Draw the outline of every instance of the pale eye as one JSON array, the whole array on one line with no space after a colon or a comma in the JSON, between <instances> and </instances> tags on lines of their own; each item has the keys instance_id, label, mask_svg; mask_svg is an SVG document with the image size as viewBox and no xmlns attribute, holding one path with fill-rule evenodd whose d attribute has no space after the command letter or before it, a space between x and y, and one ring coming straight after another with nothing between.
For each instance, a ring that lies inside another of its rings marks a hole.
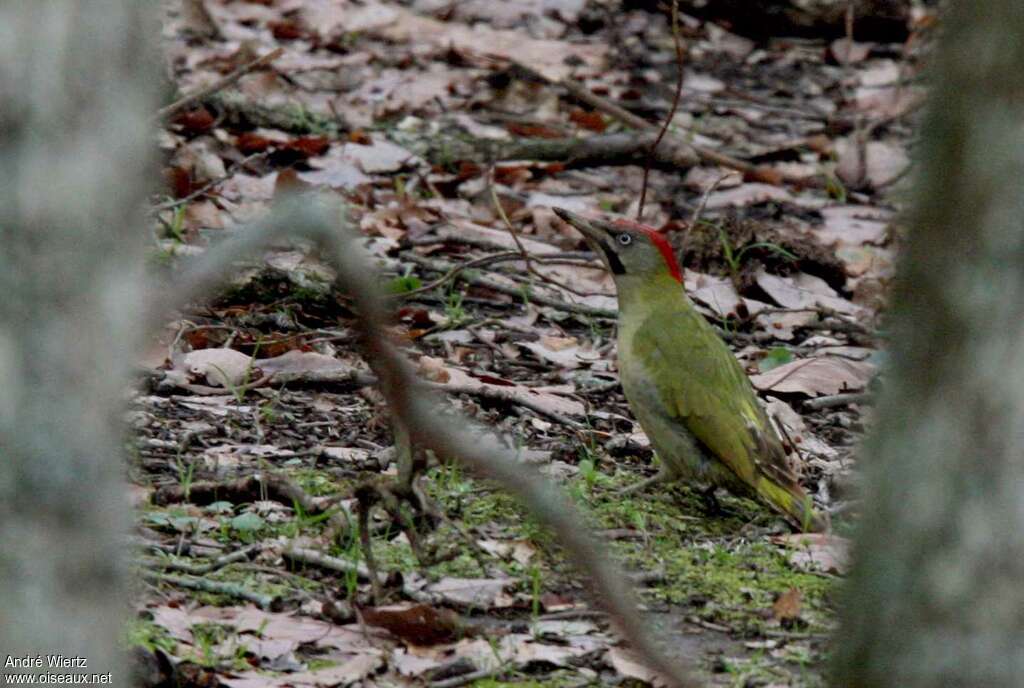
<instances>
[{"instance_id":1,"label":"pale eye","mask_svg":"<svg viewBox=\"0 0 1024 688\"><path fill-rule=\"evenodd\" d=\"M627 233L623 233L618 235L617 239L618 243L622 246L629 246L632 242L632 236Z\"/></svg>"}]
</instances>

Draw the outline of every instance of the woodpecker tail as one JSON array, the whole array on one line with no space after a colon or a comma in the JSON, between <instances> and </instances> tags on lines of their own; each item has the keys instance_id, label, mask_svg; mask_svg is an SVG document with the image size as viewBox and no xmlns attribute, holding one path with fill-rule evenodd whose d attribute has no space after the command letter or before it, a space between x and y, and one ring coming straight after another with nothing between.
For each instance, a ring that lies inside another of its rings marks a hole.
<instances>
[{"instance_id":1,"label":"woodpecker tail","mask_svg":"<svg viewBox=\"0 0 1024 688\"><path fill-rule=\"evenodd\" d=\"M766 476L762 476L757 481L756 490L759 495L784 516L798 530L802 532L824 532L829 528L825 519L813 509L812 499L796 484L791 487L780 485Z\"/></svg>"}]
</instances>

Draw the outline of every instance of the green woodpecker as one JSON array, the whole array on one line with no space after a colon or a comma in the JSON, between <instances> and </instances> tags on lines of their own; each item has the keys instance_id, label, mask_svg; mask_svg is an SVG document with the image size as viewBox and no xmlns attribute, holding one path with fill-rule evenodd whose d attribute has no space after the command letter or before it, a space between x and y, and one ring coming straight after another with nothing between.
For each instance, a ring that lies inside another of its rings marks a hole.
<instances>
[{"instance_id":1,"label":"green woodpecker","mask_svg":"<svg viewBox=\"0 0 1024 688\"><path fill-rule=\"evenodd\" d=\"M553 209L558 216L581 232L614 276L618 298L618 366L622 388L634 414L648 436L662 466L658 475L628 490L641 490L656 482L683 478L709 487L706 495L712 499L715 488L724 487L739 495L755 497L773 507L800 530L822 530L825 526L788 466L784 449L740 364L707 321L699 314L683 288L680 268L668 241L653 228L625 220L604 221L586 218L560 208Z\"/></svg>"}]
</instances>

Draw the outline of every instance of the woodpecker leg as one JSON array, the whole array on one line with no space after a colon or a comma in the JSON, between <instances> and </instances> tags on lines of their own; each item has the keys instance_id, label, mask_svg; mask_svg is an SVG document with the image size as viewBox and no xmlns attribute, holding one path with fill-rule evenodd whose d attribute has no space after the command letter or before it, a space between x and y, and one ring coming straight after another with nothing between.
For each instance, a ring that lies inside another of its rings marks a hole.
<instances>
[{"instance_id":1,"label":"woodpecker leg","mask_svg":"<svg viewBox=\"0 0 1024 688\"><path fill-rule=\"evenodd\" d=\"M618 495L623 496L643 492L654 485L674 481L677 476L671 471L663 466L656 475L641 482L618 491Z\"/></svg>"},{"instance_id":2,"label":"woodpecker leg","mask_svg":"<svg viewBox=\"0 0 1024 688\"><path fill-rule=\"evenodd\" d=\"M705 489L700 491L700 495L704 504L706 511L711 515L722 515L724 511L715 494L717 487L713 485Z\"/></svg>"}]
</instances>

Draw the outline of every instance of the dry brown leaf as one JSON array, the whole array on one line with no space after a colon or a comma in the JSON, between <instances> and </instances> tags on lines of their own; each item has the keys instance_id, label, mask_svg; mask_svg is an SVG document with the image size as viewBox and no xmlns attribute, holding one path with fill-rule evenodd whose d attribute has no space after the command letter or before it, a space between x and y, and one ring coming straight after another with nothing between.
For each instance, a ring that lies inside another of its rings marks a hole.
<instances>
[{"instance_id":1,"label":"dry brown leaf","mask_svg":"<svg viewBox=\"0 0 1024 688\"><path fill-rule=\"evenodd\" d=\"M789 559L791 563L801 570L818 571L829 573L845 574L848 569L850 561L850 540L830 533L810 533L808 534L789 534L771 537L773 543L783 545L792 550Z\"/></svg>"},{"instance_id":2,"label":"dry brown leaf","mask_svg":"<svg viewBox=\"0 0 1024 688\"><path fill-rule=\"evenodd\" d=\"M323 688L327 686L338 688L351 685L365 679L377 670L383 663L383 659L379 654L357 654L344 659L339 664L316 670L272 676L256 672L246 672L235 674L231 677L218 676L220 685L230 688Z\"/></svg>"},{"instance_id":3,"label":"dry brown leaf","mask_svg":"<svg viewBox=\"0 0 1024 688\"><path fill-rule=\"evenodd\" d=\"M219 387L233 387L255 378L253 369L254 359L233 349L215 348L216 349L204 349L187 353L176 363L175 370L184 371L192 381L203 381L210 386Z\"/></svg>"},{"instance_id":4,"label":"dry brown leaf","mask_svg":"<svg viewBox=\"0 0 1024 688\"><path fill-rule=\"evenodd\" d=\"M841 313L861 317L865 315L865 309L842 297L821 278L804 273L796 273L787 277L781 277L760 269L755 277L757 283L776 303L785 308L796 309L808 308L813 309L820 307Z\"/></svg>"},{"instance_id":5,"label":"dry brown leaf","mask_svg":"<svg viewBox=\"0 0 1024 688\"><path fill-rule=\"evenodd\" d=\"M866 143L862 152L854 139L848 137L839 139L834 143L837 157L836 174L846 184L856 186L865 183L876 189L882 188L894 182L903 175L910 163L910 159L903 146L896 143L885 141L870 141Z\"/></svg>"},{"instance_id":6,"label":"dry brown leaf","mask_svg":"<svg viewBox=\"0 0 1024 688\"><path fill-rule=\"evenodd\" d=\"M315 352L293 350L279 356L260 360L259 367L266 374L297 374L309 372L318 372L329 371L348 372L352 370L352 365L336 358Z\"/></svg>"},{"instance_id":7,"label":"dry brown leaf","mask_svg":"<svg viewBox=\"0 0 1024 688\"><path fill-rule=\"evenodd\" d=\"M766 373L751 376L751 383L761 391L781 393L798 393L810 396L830 395L842 392L863 390L874 374L876 369L873 364L862 361L853 361L843 358L826 356L814 358L796 360L773 369Z\"/></svg>"},{"instance_id":8,"label":"dry brown leaf","mask_svg":"<svg viewBox=\"0 0 1024 688\"><path fill-rule=\"evenodd\" d=\"M834 243L847 245L884 244L888 238L888 228L892 215L891 211L873 206L841 205L822 208L820 212L824 219L824 223L814 229L814 235L829 244Z\"/></svg>"},{"instance_id":9,"label":"dry brown leaf","mask_svg":"<svg viewBox=\"0 0 1024 688\"><path fill-rule=\"evenodd\" d=\"M438 228L435 232L439 238L445 239L450 237L457 240L475 239L506 250L517 250L516 244L509 232L503 229L494 229L460 218L452 218L449 222ZM524 249L532 255L544 255L557 253L561 250L554 245L524 236L520 236L519 240Z\"/></svg>"},{"instance_id":10,"label":"dry brown leaf","mask_svg":"<svg viewBox=\"0 0 1024 688\"><path fill-rule=\"evenodd\" d=\"M386 607L364 608L358 610L364 622L368 625L383 628L406 643L422 646L434 645L451 642L466 635L469 630L458 614L453 611L424 604L405 604Z\"/></svg>"},{"instance_id":11,"label":"dry brown leaf","mask_svg":"<svg viewBox=\"0 0 1024 688\"><path fill-rule=\"evenodd\" d=\"M410 11L393 7L396 19L386 26L375 30L377 34L397 42L420 41L430 43L440 50L456 50L463 53L516 61L529 67L551 80L557 81L573 73L573 63L581 63L591 70L601 69L604 65L607 47L603 45L575 43L555 40L539 40L526 37L522 32L496 30L480 25L472 27L456 22L444 22L416 14Z\"/></svg>"},{"instance_id":12,"label":"dry brown leaf","mask_svg":"<svg viewBox=\"0 0 1024 688\"><path fill-rule=\"evenodd\" d=\"M730 207L738 207L763 203L768 201L787 202L794 202L794 196L784 188L763 183L753 182L742 184L734 188L716 191L709 195L705 209L714 210Z\"/></svg>"},{"instance_id":13,"label":"dry brown leaf","mask_svg":"<svg viewBox=\"0 0 1024 688\"><path fill-rule=\"evenodd\" d=\"M772 606L772 617L777 620L785 622L799 619L802 609L802 594L800 590L796 588L790 588L779 595Z\"/></svg>"},{"instance_id":14,"label":"dry brown leaf","mask_svg":"<svg viewBox=\"0 0 1024 688\"><path fill-rule=\"evenodd\" d=\"M657 686L663 686L668 684L655 671L642 664L632 652L619 647L612 647L606 654L606 660L618 673L624 676Z\"/></svg>"},{"instance_id":15,"label":"dry brown leaf","mask_svg":"<svg viewBox=\"0 0 1024 688\"><path fill-rule=\"evenodd\" d=\"M475 608L484 610L507 607L513 604L512 599L505 596L504 591L516 583L516 579L474 579L447 577L427 586L426 590L431 593L437 594L454 604L464 606L471 606Z\"/></svg>"},{"instance_id":16,"label":"dry brown leaf","mask_svg":"<svg viewBox=\"0 0 1024 688\"><path fill-rule=\"evenodd\" d=\"M441 359L435 357L425 356L421 356L418 361L417 369L417 373L425 379L439 383L446 383L451 379L451 375L448 371L446 363Z\"/></svg>"},{"instance_id":17,"label":"dry brown leaf","mask_svg":"<svg viewBox=\"0 0 1024 688\"><path fill-rule=\"evenodd\" d=\"M543 336L536 342L520 342L519 346L530 351L540 359L565 369L574 369L601 359L600 354L589 345L582 345L574 338Z\"/></svg>"},{"instance_id":18,"label":"dry brown leaf","mask_svg":"<svg viewBox=\"0 0 1024 688\"><path fill-rule=\"evenodd\" d=\"M830 44L829 49L835 60L841 64L853 64L861 62L865 60L873 47L873 43L860 43L844 37L835 40Z\"/></svg>"}]
</instances>

